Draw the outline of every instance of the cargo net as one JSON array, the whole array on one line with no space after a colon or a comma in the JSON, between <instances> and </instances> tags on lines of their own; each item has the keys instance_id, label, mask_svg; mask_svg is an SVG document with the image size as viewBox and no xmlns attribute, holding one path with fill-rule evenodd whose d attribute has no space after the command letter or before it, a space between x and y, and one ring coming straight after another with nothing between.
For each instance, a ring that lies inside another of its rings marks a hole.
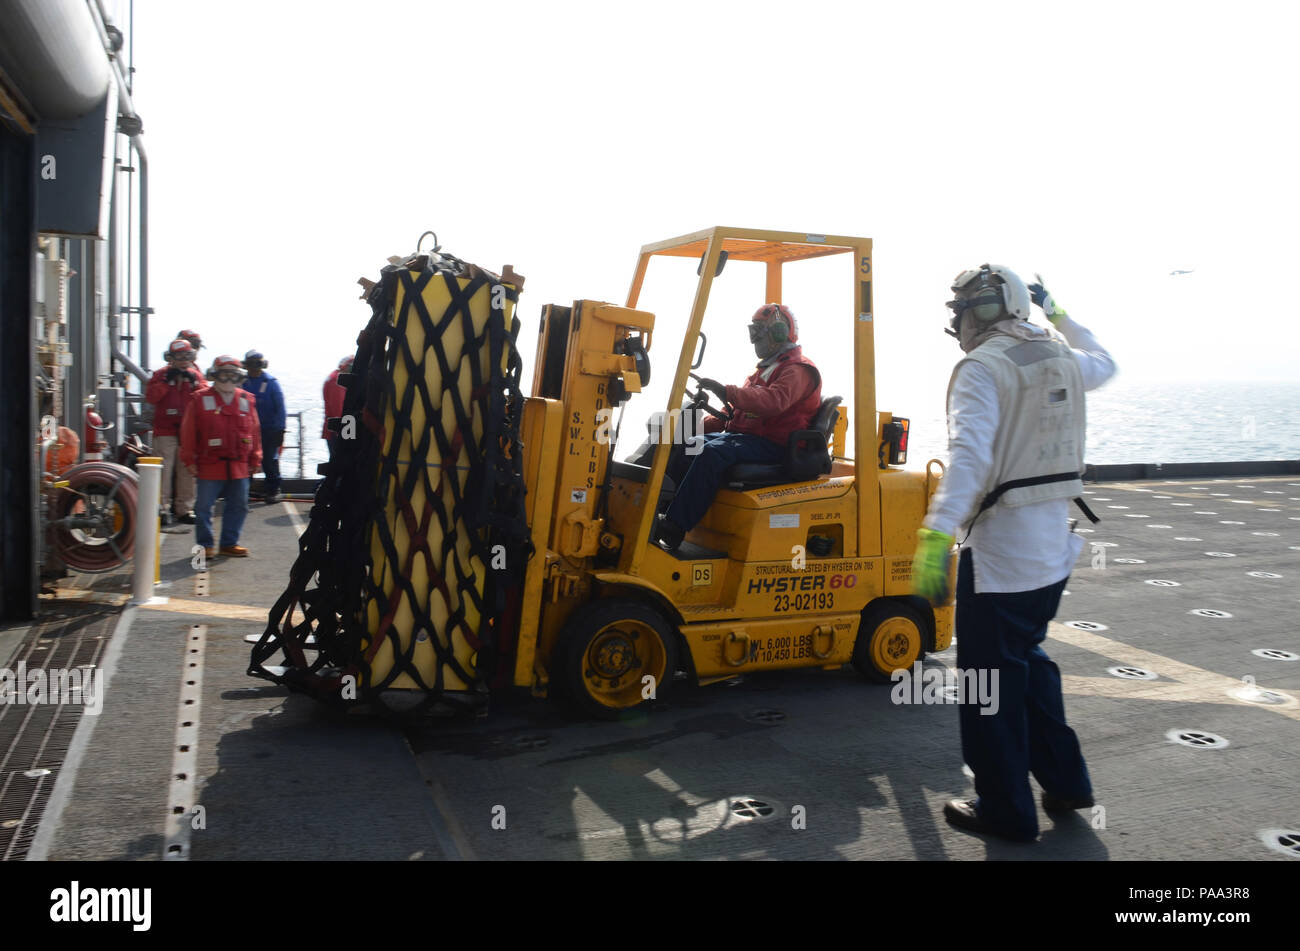
<instances>
[{"instance_id":1,"label":"cargo net","mask_svg":"<svg viewBox=\"0 0 1300 951\"><path fill-rule=\"evenodd\" d=\"M340 705L368 705L392 712L439 712L484 706L489 688L509 683L524 566L533 551L526 523L519 424L523 410L515 309L520 278L514 284L448 255L433 253L387 267L366 296L374 314L359 339L351 375L339 375L346 388L342 418L330 421L332 450L287 587L268 614L268 625L253 649L248 673Z\"/></svg>"}]
</instances>

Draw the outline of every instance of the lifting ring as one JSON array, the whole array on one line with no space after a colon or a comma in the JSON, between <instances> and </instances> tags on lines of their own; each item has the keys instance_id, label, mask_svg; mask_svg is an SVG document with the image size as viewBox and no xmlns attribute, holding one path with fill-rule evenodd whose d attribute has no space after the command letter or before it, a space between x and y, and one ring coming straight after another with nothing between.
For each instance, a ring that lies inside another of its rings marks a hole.
<instances>
[{"instance_id":1,"label":"lifting ring","mask_svg":"<svg viewBox=\"0 0 1300 951\"><path fill-rule=\"evenodd\" d=\"M420 235L417 241L416 254L420 253L423 240L426 236L432 235L434 239L434 246L431 253L437 253L441 247L436 232L429 230Z\"/></svg>"}]
</instances>

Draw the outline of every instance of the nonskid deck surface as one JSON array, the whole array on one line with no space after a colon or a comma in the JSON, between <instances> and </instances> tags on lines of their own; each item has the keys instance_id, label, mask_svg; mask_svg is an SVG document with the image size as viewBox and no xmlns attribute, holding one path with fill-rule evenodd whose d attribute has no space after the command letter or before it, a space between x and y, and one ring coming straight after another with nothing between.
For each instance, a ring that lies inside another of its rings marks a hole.
<instances>
[{"instance_id":1,"label":"nonskid deck surface","mask_svg":"<svg viewBox=\"0 0 1300 951\"><path fill-rule=\"evenodd\" d=\"M160 858L171 843L192 859L741 858L1285 859L1277 833L1300 830L1300 701L1300 638L1296 622L1300 568L1300 477L1279 477L1089 484L1087 501L1104 521L1092 528L1045 646L1064 674L1068 715L1083 744L1100 808L1055 821L1040 812L1041 839L1031 846L1005 844L952 830L941 818L943 801L972 792L961 762L956 707L950 703L896 704L894 687L864 684L851 670L756 674L734 683L669 691L649 709L606 724L574 720L551 704L518 695L496 698L490 716L402 730L371 718L333 716L310 700L247 677L248 634L261 632L268 608L283 588L307 505L254 506L243 538L253 558L217 560L201 580L190 566L189 536L168 536L162 554L168 604L132 610L104 706L57 815L48 814L35 843L48 858ZM178 723L195 721L187 836L167 821L186 789L176 786ZM956 662L952 649L925 661L936 677ZM190 664L195 625L201 626L201 668ZM199 668L195 705L181 692Z\"/></svg>"}]
</instances>

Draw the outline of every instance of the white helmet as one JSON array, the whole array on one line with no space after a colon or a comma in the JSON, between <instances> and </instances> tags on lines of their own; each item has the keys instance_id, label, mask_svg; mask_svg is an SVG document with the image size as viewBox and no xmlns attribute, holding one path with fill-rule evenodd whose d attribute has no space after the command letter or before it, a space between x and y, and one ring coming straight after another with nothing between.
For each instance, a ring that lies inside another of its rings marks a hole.
<instances>
[{"instance_id":1,"label":"white helmet","mask_svg":"<svg viewBox=\"0 0 1300 951\"><path fill-rule=\"evenodd\" d=\"M1018 275L1005 266L985 264L976 269L966 270L957 275L951 288L956 297L946 305L954 311L947 333L958 338L962 318L968 310L972 318L983 327L1007 318L1028 320L1030 315L1031 297L1027 287Z\"/></svg>"}]
</instances>

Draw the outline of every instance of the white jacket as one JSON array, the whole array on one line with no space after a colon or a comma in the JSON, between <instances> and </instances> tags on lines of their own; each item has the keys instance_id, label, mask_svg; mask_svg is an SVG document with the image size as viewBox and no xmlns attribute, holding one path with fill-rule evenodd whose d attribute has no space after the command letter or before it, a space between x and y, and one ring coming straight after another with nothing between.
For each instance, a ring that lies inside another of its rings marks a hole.
<instances>
[{"instance_id":1,"label":"white jacket","mask_svg":"<svg viewBox=\"0 0 1300 951\"><path fill-rule=\"evenodd\" d=\"M964 545L971 549L976 593L1003 593L1033 590L1060 581L1069 574L1083 545L1082 537L1069 531L1071 500L1061 498L1017 506L996 505L976 520ZM961 539L959 529L978 510L994 468L994 446L1001 417L996 383L991 373L977 362L966 360L956 370L948 396L949 464L924 521L926 527ZM1110 379L1116 371L1115 362L1087 329L1065 316L1056 327L1066 339L1077 362L1085 390L1092 390ZM1020 327L1047 339L1048 330L1024 323Z\"/></svg>"}]
</instances>

